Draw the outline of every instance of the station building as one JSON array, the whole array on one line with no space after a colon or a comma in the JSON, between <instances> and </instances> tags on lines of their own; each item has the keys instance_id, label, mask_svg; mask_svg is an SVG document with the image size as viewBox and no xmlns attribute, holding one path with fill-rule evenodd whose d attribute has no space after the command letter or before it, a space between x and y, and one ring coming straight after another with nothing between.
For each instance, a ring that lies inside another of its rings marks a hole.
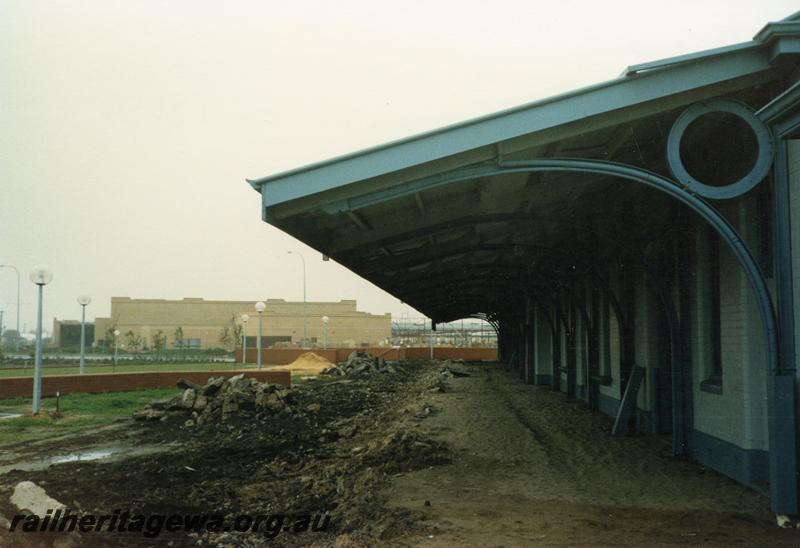
<instances>
[{"instance_id":1,"label":"station building","mask_svg":"<svg viewBox=\"0 0 800 548\"><path fill-rule=\"evenodd\" d=\"M110 332L117 330L121 332L120 344L126 344L127 333L132 333L132 338L139 338L142 347L152 348L154 337L164 338L164 347L168 349L181 348L192 349L225 348L232 349L234 344L241 345L239 337L232 336L242 327L242 314L250 316L246 331L248 348L256 348L258 332L258 315L254 309L255 301L226 301L186 298L179 300L157 299L134 299L127 297L111 297L111 316L95 318L94 333L95 346L107 345ZM262 347L267 347L301 345L304 332L304 317L307 317L308 345L322 346L325 333L322 317L328 316L327 341L329 346L382 346L391 338L391 314L376 315L358 311L356 300L343 300L336 302L306 302L291 302L280 299L267 299L263 316ZM227 331L230 337L226 344L224 335Z\"/></svg>"},{"instance_id":2,"label":"station building","mask_svg":"<svg viewBox=\"0 0 800 548\"><path fill-rule=\"evenodd\" d=\"M614 80L338 158L247 182L260 192L263 220L322 252L440 323L470 316L490 321L498 332L501 361L517 371L522 381L551 387L615 418L609 435L624 436L633 431L670 437L674 455L687 455L771 497L772 508L779 514L798 514L797 340L800 335L800 50L800 13L766 25L748 42L628 67Z\"/></svg>"}]
</instances>

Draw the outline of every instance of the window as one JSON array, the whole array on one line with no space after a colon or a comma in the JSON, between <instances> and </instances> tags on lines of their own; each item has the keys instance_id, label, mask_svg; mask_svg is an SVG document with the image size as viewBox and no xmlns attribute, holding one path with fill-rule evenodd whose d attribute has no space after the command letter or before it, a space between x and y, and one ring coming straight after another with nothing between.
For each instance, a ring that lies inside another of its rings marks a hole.
<instances>
[{"instance_id":1,"label":"window","mask_svg":"<svg viewBox=\"0 0 800 548\"><path fill-rule=\"evenodd\" d=\"M173 343L175 348L186 349L200 349L202 346L201 339L197 338L185 338L187 339L177 340Z\"/></svg>"},{"instance_id":2,"label":"window","mask_svg":"<svg viewBox=\"0 0 800 548\"><path fill-rule=\"evenodd\" d=\"M612 320L610 303L607 295L601 295L599 299L599 315L600 322L598 331L599 353L599 383L606 385L611 384L612 371L611 366L611 336L610 323Z\"/></svg>"}]
</instances>

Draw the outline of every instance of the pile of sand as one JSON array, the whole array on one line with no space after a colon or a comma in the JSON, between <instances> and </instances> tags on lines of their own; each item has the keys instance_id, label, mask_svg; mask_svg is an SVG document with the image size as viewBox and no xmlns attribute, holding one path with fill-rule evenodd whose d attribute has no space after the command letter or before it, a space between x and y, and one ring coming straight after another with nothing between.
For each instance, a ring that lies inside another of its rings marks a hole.
<instances>
[{"instance_id":1,"label":"pile of sand","mask_svg":"<svg viewBox=\"0 0 800 548\"><path fill-rule=\"evenodd\" d=\"M325 358L318 355L312 352L306 352L298 356L295 361L288 365L282 366L276 369L295 371L301 371L308 374L317 374L326 369L333 366L333 364Z\"/></svg>"}]
</instances>

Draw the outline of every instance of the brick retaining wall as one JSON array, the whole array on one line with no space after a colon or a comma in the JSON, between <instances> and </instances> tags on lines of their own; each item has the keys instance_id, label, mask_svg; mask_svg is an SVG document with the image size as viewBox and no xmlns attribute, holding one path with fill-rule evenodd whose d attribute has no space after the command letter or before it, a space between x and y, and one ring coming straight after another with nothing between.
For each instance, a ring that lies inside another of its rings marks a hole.
<instances>
[{"instance_id":1,"label":"brick retaining wall","mask_svg":"<svg viewBox=\"0 0 800 548\"><path fill-rule=\"evenodd\" d=\"M184 378L198 384L205 384L209 377L230 377L243 371L230 370L205 372L201 371L189 371L185 372L175 371L131 373L46 376L42 378L42 396L54 396L57 390L60 394L80 393L114 392L158 388L175 388L178 380ZM32 377L21 377L19 378L0 378L0 398L15 397L28 397L32 395ZM291 382L291 374L287 371L256 371L246 370L245 374L262 382L269 382L289 386Z\"/></svg>"},{"instance_id":2,"label":"brick retaining wall","mask_svg":"<svg viewBox=\"0 0 800 548\"><path fill-rule=\"evenodd\" d=\"M385 347L367 347L363 348L340 348L324 350L320 349L279 348L262 350L262 364L283 365L291 363L300 355L305 352L312 352L334 363L345 361L350 354L356 350L366 351L376 356L381 356L388 360L421 359L428 359L430 355L430 347L399 348ZM448 347L434 347L434 358L439 359L490 360L497 360L497 353L495 348L470 348ZM257 363L257 349L248 348L247 355L248 364ZM240 348L235 353L237 363L241 362L242 352Z\"/></svg>"},{"instance_id":3,"label":"brick retaining wall","mask_svg":"<svg viewBox=\"0 0 800 548\"><path fill-rule=\"evenodd\" d=\"M85 392L92 393L175 387L178 380L182 377L199 384L205 384L208 378L214 376L230 377L242 371L229 370L227 371L211 371L119 373L53 376L43 376L42 389L43 396L55 395L57 390L62 394ZM372 348L340 348L325 350L318 349L308 350L294 348L290 349L263 349L263 364L284 365L293 362L300 354L310 351L334 363L345 361L352 351L358 350L365 351L388 360L425 359L430 358L430 348L425 347L407 348L376 347ZM496 348L468 348L442 347L434 349L434 356L438 359L496 360ZM32 392L32 377L21 377L19 378L0 378L0 398L30 396ZM288 385L291 381L290 373L286 371L260 371L247 370L246 374L260 381ZM257 349L248 349L248 364L256 363ZM237 363L241 361L241 350L236 350Z\"/></svg>"}]
</instances>

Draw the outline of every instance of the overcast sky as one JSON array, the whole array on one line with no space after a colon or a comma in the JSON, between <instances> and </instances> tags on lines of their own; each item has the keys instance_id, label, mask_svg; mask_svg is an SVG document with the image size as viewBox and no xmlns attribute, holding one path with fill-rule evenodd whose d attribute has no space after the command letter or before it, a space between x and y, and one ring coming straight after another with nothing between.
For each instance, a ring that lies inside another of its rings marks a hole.
<instances>
[{"instance_id":1,"label":"overcast sky","mask_svg":"<svg viewBox=\"0 0 800 548\"><path fill-rule=\"evenodd\" d=\"M502 1L226 1L0 0L0 262L18 266L23 276L22 322L32 329L35 319L35 290L27 273L38 264L51 268L56 278L46 289L45 320L79 318L78 294L92 295L87 317L109 315L110 297L238 299L302 298L301 263L288 250L303 252L308 266L308 300L358 299L360 310L418 315L397 300L261 220L259 196L245 181L616 77L628 65L749 40L766 22L783 18L799 8L795 0L654 2ZM15 322L16 279L12 270L0 268L0 304L7 327Z\"/></svg>"}]
</instances>

